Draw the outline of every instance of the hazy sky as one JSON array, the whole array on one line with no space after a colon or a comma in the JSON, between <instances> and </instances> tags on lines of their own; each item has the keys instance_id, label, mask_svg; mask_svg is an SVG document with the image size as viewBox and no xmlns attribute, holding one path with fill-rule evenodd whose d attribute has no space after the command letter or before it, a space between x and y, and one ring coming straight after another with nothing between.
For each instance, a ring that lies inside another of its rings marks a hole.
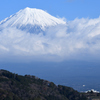
<instances>
[{"instance_id":1,"label":"hazy sky","mask_svg":"<svg viewBox=\"0 0 100 100\"><path fill-rule=\"evenodd\" d=\"M83 18L81 17L85 18L89 17L90 18L95 18L99 17L100 13L100 0L48 0L50 1L44 0L1 0L0 3L0 21L7 17L8 17L13 14L17 12L21 9L23 9L27 7L35 8L39 8L40 9L45 10L49 13L54 16L64 17L68 20L73 20L78 17L79 18Z\"/></svg>"}]
</instances>

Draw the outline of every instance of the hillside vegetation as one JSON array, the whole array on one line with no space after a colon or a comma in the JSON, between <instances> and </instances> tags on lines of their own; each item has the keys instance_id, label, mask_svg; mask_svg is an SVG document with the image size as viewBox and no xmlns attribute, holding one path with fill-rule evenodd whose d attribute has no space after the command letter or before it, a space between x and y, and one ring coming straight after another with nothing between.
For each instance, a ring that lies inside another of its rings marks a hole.
<instances>
[{"instance_id":1,"label":"hillside vegetation","mask_svg":"<svg viewBox=\"0 0 100 100\"><path fill-rule=\"evenodd\" d=\"M87 100L87 98L82 94L69 87L64 86L60 85L56 85L52 82L47 81L36 77L35 76L27 75L23 76L16 74L10 72L5 70L0 70L0 100Z\"/></svg>"}]
</instances>

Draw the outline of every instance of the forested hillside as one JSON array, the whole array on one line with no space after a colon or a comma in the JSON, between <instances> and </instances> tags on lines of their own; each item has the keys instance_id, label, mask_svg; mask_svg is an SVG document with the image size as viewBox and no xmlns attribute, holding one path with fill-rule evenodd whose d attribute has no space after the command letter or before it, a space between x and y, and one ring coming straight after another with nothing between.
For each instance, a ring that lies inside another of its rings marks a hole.
<instances>
[{"instance_id":1,"label":"forested hillside","mask_svg":"<svg viewBox=\"0 0 100 100\"><path fill-rule=\"evenodd\" d=\"M38 78L34 76L28 75L23 76L13 73L10 72L5 70L0 70L0 100L87 100L85 96L82 94L69 87L59 85L55 85L53 82L49 82L49 81Z\"/></svg>"}]
</instances>

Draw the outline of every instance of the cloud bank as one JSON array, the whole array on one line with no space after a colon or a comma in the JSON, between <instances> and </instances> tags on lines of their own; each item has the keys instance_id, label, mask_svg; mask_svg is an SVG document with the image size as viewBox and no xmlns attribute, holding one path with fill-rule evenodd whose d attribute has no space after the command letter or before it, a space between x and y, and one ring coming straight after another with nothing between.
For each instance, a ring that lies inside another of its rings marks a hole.
<instances>
[{"instance_id":1,"label":"cloud bank","mask_svg":"<svg viewBox=\"0 0 100 100\"><path fill-rule=\"evenodd\" d=\"M100 16L99 18L93 19L83 19L85 18L80 19L76 18L75 20L67 22L67 25L60 25L53 27L51 27L45 31L45 34L42 33L42 32L38 34L33 33L33 34L13 28L7 28L0 31L0 61L14 61L12 60L19 61L42 61L60 61L74 59L88 60L91 59L99 60L100 58Z\"/></svg>"}]
</instances>

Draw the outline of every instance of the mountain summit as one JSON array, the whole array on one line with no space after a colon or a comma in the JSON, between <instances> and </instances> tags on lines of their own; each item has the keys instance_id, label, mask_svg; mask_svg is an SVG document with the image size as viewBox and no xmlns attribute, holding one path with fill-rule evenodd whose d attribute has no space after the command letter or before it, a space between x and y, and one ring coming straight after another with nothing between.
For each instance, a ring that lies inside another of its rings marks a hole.
<instances>
[{"instance_id":1,"label":"mountain summit","mask_svg":"<svg viewBox=\"0 0 100 100\"><path fill-rule=\"evenodd\" d=\"M28 8L28 7L24 9L22 10L21 10L15 14L10 16L10 17L7 18L0 22L0 29L7 27L14 27L18 29L25 30L30 31L28 32L33 32L37 30L44 30L42 31L46 30L44 29L48 27L57 25L61 24L65 24L67 23L62 20L58 18L52 16L46 12L40 9L32 8Z\"/></svg>"}]
</instances>

